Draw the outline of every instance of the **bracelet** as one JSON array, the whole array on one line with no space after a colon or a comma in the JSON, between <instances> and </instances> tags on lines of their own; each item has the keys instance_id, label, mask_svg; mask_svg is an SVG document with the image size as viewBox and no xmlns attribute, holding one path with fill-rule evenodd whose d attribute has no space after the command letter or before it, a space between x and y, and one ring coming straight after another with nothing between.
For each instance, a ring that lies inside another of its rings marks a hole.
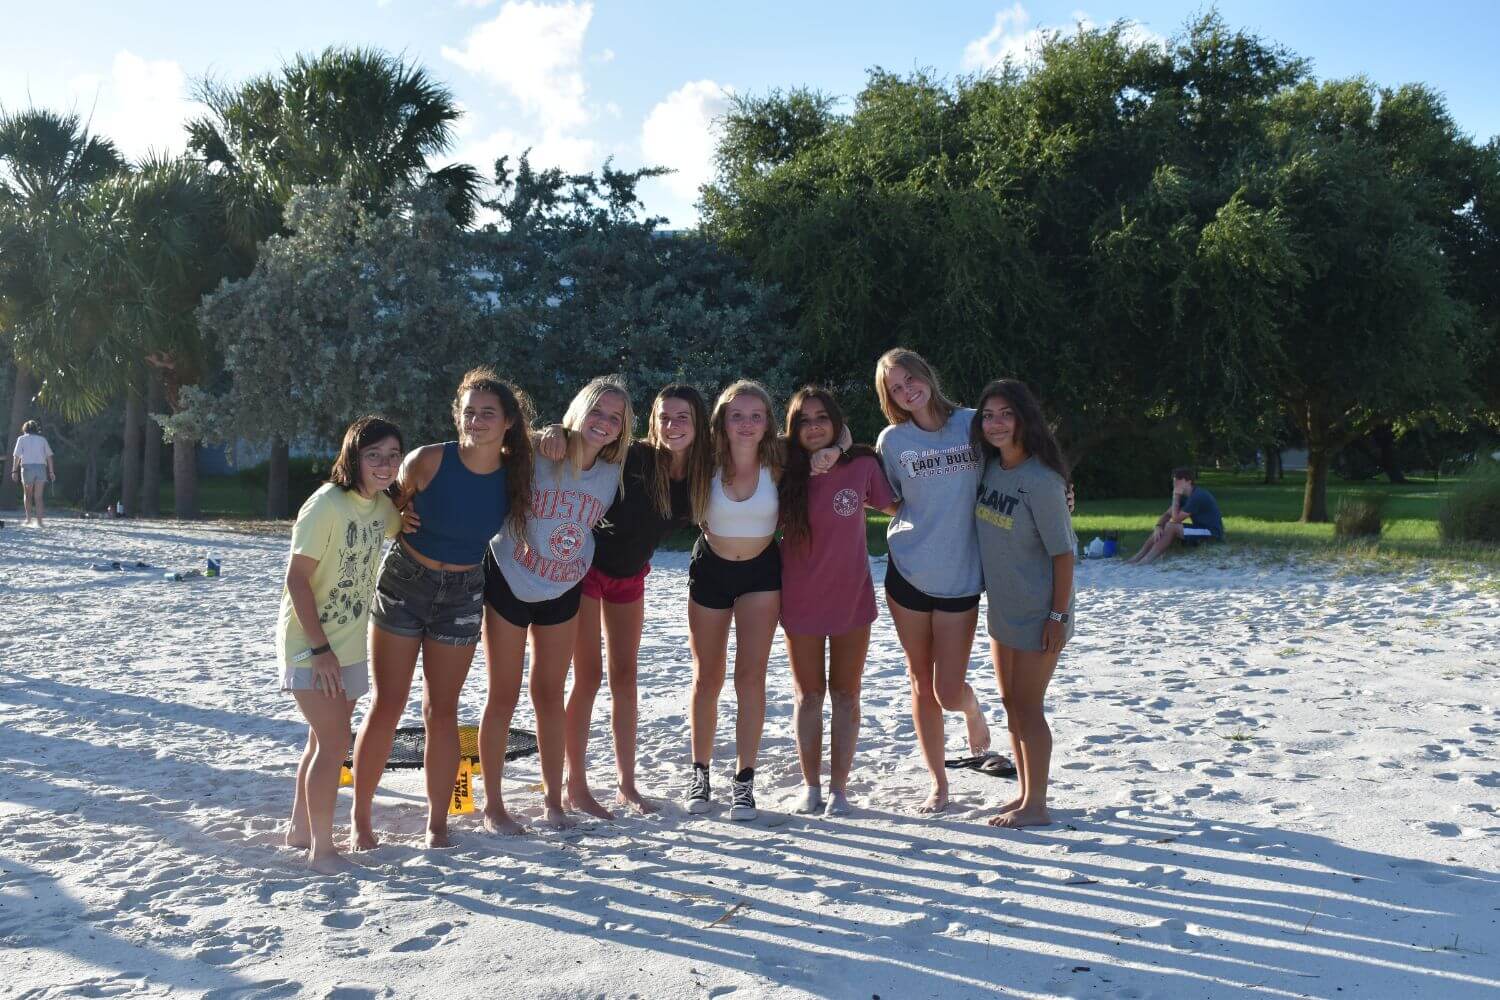
<instances>
[{"instance_id":1,"label":"bracelet","mask_svg":"<svg viewBox=\"0 0 1500 1000\"><path fill-rule=\"evenodd\" d=\"M311 647L308 651L311 656L316 656L331 652L331 644L326 643L316 647Z\"/></svg>"}]
</instances>

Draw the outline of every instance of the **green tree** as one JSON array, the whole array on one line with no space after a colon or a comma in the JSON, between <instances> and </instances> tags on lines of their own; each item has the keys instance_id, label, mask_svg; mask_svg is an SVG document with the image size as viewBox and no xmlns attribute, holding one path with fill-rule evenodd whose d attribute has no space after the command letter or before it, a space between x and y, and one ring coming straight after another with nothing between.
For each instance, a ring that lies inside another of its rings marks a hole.
<instances>
[{"instance_id":1,"label":"green tree","mask_svg":"<svg viewBox=\"0 0 1500 1000\"><path fill-rule=\"evenodd\" d=\"M331 47L316 55L300 55L274 73L261 75L235 87L204 81L198 95L207 112L188 123L189 148L219 176L225 187L231 230L242 248L251 248L282 228L286 208L298 186L338 184L346 188L364 206L383 209L394 195L415 187L436 194L459 224L470 224L477 206L481 175L466 163L431 170L428 161L452 148L453 126L463 113L450 92L417 65L376 49ZM268 515L287 516L287 441L273 436Z\"/></svg>"},{"instance_id":2,"label":"green tree","mask_svg":"<svg viewBox=\"0 0 1500 1000\"><path fill-rule=\"evenodd\" d=\"M730 113L718 153L719 177L703 194L707 230L750 260L756 276L783 286L797 302L796 325L814 378L862 389L855 410L868 434L879 420L867 388L875 355L898 343L917 348L937 364L959 397L971 397L990 377L1015 373L1039 389L1075 461L1115 436L1179 412L1246 425L1254 418L1256 378L1272 356L1277 284L1293 270L1284 222L1272 209L1237 198L1242 147L1231 138L1256 119L1265 95L1302 74L1299 61L1251 36L1229 32L1213 16L1193 24L1174 48L1133 43L1123 24L1045 39L1035 66L944 82L922 72L905 77L875 70L848 115L834 114L829 98L800 90L740 99Z\"/></svg>"},{"instance_id":3,"label":"green tree","mask_svg":"<svg viewBox=\"0 0 1500 1000\"><path fill-rule=\"evenodd\" d=\"M491 306L471 268L467 235L433 195L395 196L394 211L378 212L363 205L343 186L300 188L287 207L286 233L268 238L250 275L224 285L204 300L198 320L203 334L222 355L225 380L221 392L183 388L178 412L166 422L173 434L227 443L239 437L336 442L347 422L364 413L379 412L398 422L411 442L452 434L446 401L464 369L505 355L483 322Z\"/></svg>"},{"instance_id":4,"label":"green tree","mask_svg":"<svg viewBox=\"0 0 1500 1000\"><path fill-rule=\"evenodd\" d=\"M513 171L504 158L496 166L497 199L487 203L500 221L474 237L479 268L492 280L493 298L501 305L489 317L511 371L549 374L528 384L540 413L556 419L582 383L603 371L623 374L642 406L668 381L687 381L710 392L750 371L782 398L795 386L802 360L785 320L788 304L777 289L751 279L743 264L700 234L660 232L657 220L642 213L637 184L660 170L617 171L607 164L597 175L533 170L523 155Z\"/></svg>"},{"instance_id":5,"label":"green tree","mask_svg":"<svg viewBox=\"0 0 1500 1000\"><path fill-rule=\"evenodd\" d=\"M1463 414L1470 409L1472 364L1478 353L1474 307L1463 299L1444 246L1452 246L1447 217L1464 212L1471 198L1469 154L1439 101L1419 88L1381 91L1362 79L1298 85L1273 99L1268 128L1275 159L1254 186L1288 224L1303 279L1288 286L1278 339L1284 360L1268 381L1285 409L1297 420L1310 454L1302 520L1327 521L1326 484L1330 464L1340 447L1380 426L1427 415Z\"/></svg>"}]
</instances>

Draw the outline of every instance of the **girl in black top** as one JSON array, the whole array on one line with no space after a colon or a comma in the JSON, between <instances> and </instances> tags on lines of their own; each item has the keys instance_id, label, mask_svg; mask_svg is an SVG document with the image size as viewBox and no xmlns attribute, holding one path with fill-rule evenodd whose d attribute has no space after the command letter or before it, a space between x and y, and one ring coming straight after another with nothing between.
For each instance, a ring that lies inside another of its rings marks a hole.
<instances>
[{"instance_id":1,"label":"girl in black top","mask_svg":"<svg viewBox=\"0 0 1500 1000\"><path fill-rule=\"evenodd\" d=\"M626 457L620 493L595 530L596 544L593 567L583 581L574 658L574 681L567 704L566 787L569 807L606 819L613 814L592 795L587 778L585 756L594 701L602 680L601 633L607 644L613 737L618 777L617 801L644 813L655 811L635 785L637 717L637 660L644 620L644 583L655 549L671 531L700 522L706 509L714 462L709 434L707 409L697 389L677 383L663 388L652 403L646 439L633 443ZM540 443L543 453L560 438L551 430Z\"/></svg>"}]
</instances>

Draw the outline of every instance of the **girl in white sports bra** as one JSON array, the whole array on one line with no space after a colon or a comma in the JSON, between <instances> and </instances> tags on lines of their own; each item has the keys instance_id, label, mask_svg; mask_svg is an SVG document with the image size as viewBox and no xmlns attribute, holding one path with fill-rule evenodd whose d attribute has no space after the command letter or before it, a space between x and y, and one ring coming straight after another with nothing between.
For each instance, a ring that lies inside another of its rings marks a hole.
<instances>
[{"instance_id":1,"label":"girl in white sports bra","mask_svg":"<svg viewBox=\"0 0 1500 1000\"><path fill-rule=\"evenodd\" d=\"M709 770L716 732L718 700L725 680L729 628L736 625L736 771L732 787L731 820L748 820L756 817L752 783L765 717L765 671L780 610L781 556L774 537L780 515L777 488L785 451L773 428L771 395L758 383L743 379L727 387L718 398L710 421L717 458L703 533L694 547L690 569L689 629L694 666L691 719L692 775L687 807L692 814L710 809ZM827 449L817 457L820 470L831 466L839 450Z\"/></svg>"}]
</instances>

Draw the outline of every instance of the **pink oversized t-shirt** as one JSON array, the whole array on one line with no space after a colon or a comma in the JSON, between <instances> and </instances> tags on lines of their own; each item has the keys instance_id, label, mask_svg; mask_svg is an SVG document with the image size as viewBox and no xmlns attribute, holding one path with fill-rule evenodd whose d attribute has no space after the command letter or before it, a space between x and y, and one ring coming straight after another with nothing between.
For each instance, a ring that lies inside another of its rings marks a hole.
<instances>
[{"instance_id":1,"label":"pink oversized t-shirt","mask_svg":"<svg viewBox=\"0 0 1500 1000\"><path fill-rule=\"evenodd\" d=\"M874 622L877 612L870 572L864 512L865 506L885 507L895 499L879 461L872 457L862 456L838 465L827 474L810 477L808 502L812 544L781 542L782 573L781 622L787 633L806 635L839 635Z\"/></svg>"}]
</instances>

